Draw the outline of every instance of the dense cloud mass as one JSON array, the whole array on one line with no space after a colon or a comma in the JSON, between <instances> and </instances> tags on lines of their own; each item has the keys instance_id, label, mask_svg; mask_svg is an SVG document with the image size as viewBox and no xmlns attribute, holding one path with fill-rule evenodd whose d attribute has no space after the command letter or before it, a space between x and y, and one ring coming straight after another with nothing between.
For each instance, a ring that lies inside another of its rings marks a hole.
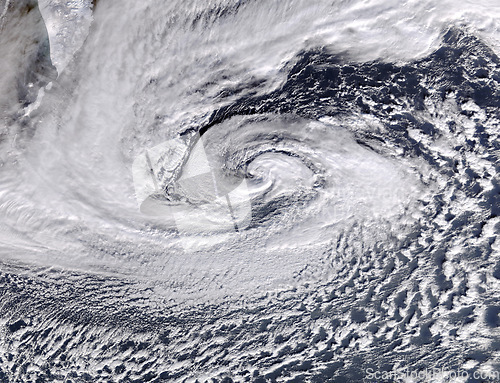
<instances>
[{"instance_id":1,"label":"dense cloud mass","mask_svg":"<svg viewBox=\"0 0 500 383\"><path fill-rule=\"evenodd\" d=\"M274 6L257 1L184 2L167 4L152 0L129 6L108 1L41 2L3 2L1 20L2 79L0 147L0 297L0 382L343 382L382 381L491 382L500 380L500 253L497 238L500 227L500 62L494 32L498 17L486 14L487 1L459 15L432 2L404 5L352 2L335 4L286 1Z\"/></svg>"}]
</instances>

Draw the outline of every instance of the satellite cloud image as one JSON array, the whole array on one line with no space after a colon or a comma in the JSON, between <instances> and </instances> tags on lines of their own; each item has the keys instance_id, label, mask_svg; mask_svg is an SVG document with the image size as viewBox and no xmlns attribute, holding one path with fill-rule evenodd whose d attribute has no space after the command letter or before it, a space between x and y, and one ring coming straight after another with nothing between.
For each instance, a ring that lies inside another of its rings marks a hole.
<instances>
[{"instance_id":1,"label":"satellite cloud image","mask_svg":"<svg viewBox=\"0 0 500 383\"><path fill-rule=\"evenodd\" d=\"M500 383L500 57L500 2L496 0L169 0L0 0L0 383L175 383Z\"/></svg>"}]
</instances>

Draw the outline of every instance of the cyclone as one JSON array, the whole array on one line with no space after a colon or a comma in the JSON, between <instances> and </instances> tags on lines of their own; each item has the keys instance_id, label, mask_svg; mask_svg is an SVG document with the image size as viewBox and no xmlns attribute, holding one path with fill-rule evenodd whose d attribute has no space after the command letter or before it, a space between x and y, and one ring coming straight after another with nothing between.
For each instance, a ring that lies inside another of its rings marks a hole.
<instances>
[{"instance_id":1,"label":"cyclone","mask_svg":"<svg viewBox=\"0 0 500 383\"><path fill-rule=\"evenodd\" d=\"M458 9L447 2L322 2L286 1L273 5L258 1L162 2L150 0L133 4L108 1L21 0L1 3L1 50L18 53L0 61L5 73L1 100L0 169L1 343L0 382L144 382L148 381L211 382L357 382L406 377L410 381L474 382L477 375L495 382L499 367L500 255L497 238L500 227L499 139L500 75L499 42L500 8L487 0ZM409 371L441 371L440 375L413 378Z\"/></svg>"}]
</instances>

